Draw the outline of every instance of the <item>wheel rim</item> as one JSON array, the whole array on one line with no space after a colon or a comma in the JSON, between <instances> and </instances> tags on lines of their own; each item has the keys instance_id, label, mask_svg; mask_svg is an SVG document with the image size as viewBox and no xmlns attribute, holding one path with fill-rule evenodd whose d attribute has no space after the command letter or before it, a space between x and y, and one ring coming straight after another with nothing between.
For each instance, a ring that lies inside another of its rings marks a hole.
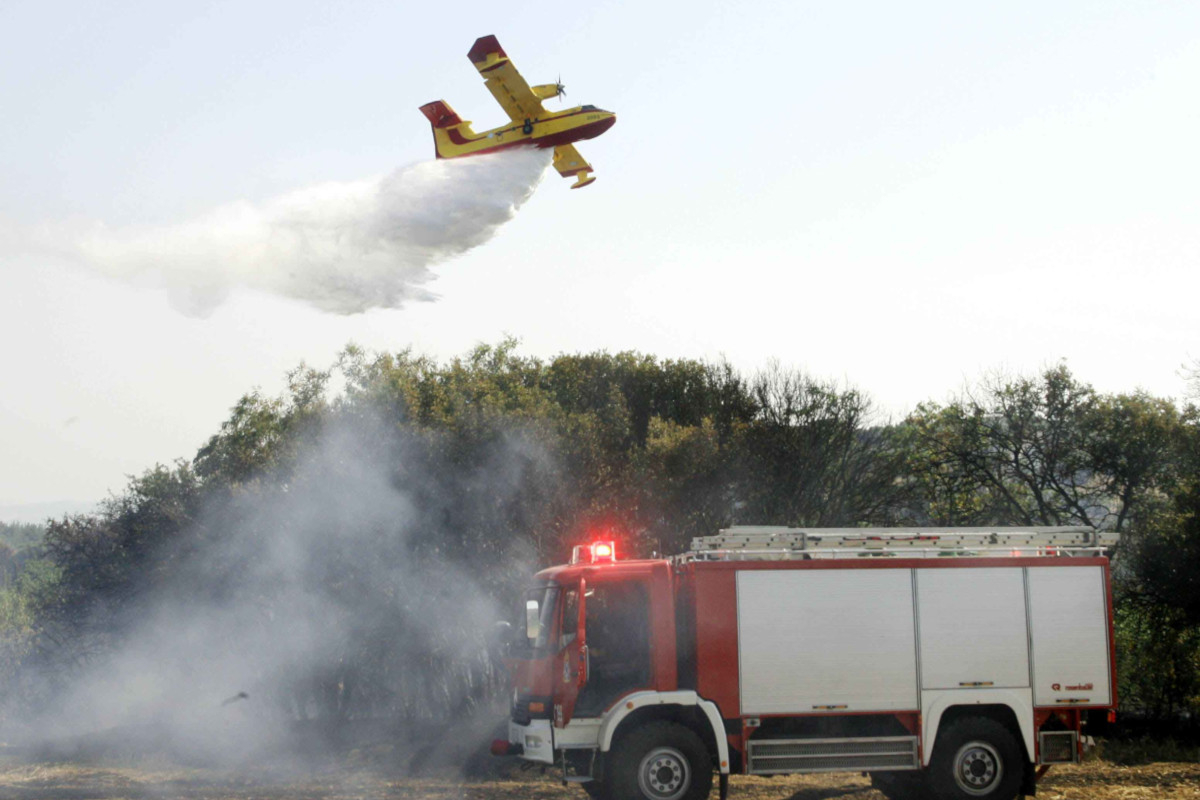
<instances>
[{"instance_id":1,"label":"wheel rim","mask_svg":"<svg viewBox=\"0 0 1200 800\"><path fill-rule=\"evenodd\" d=\"M970 796L985 796L994 790L1003 777L1003 764L998 752L991 744L981 741L972 741L960 748L954 759L954 775L957 786Z\"/></svg>"},{"instance_id":2,"label":"wheel rim","mask_svg":"<svg viewBox=\"0 0 1200 800\"><path fill-rule=\"evenodd\" d=\"M686 757L678 749L667 747L660 747L652 750L642 759L638 769L638 784L643 795L654 800L677 800L684 795L690 784L690 768Z\"/></svg>"}]
</instances>

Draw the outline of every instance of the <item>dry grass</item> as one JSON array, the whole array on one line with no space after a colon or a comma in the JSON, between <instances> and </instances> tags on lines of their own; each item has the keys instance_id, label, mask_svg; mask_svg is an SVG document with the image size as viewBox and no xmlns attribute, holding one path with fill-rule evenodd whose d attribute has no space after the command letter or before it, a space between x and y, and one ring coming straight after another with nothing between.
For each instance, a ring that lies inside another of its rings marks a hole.
<instances>
[{"instance_id":1,"label":"dry grass","mask_svg":"<svg viewBox=\"0 0 1200 800\"><path fill-rule=\"evenodd\" d=\"M563 787L551 778L532 775L489 781L461 781L427 778L394 778L376 771L335 769L288 773L275 769L231 771L182 769L166 764L145 763L135 767L69 763L17 763L0 763L0 797L35 800L119 800L123 798L191 798L207 800L268 800L288 798L299 800L338 800L356 798L397 798L411 800L586 800L586 795L577 787ZM1200 765L1193 763L1156 763L1129 767L1097 760L1081 766L1052 769L1039 786L1038 798L1053 800L1200 800ZM731 797L741 800L883 800L863 776L840 774L828 776L784 777L777 778L735 777L731 783Z\"/></svg>"}]
</instances>

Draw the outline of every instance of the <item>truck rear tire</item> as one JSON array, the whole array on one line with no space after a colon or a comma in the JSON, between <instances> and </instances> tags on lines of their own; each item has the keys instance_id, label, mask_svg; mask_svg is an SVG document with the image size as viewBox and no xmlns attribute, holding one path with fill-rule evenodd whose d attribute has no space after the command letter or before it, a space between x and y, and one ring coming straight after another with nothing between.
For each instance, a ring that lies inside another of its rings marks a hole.
<instances>
[{"instance_id":1,"label":"truck rear tire","mask_svg":"<svg viewBox=\"0 0 1200 800\"><path fill-rule=\"evenodd\" d=\"M1008 728L993 719L982 717L963 717L953 722L939 733L928 772L928 783L932 796L940 800L1015 800L1020 789L1024 772L1022 748Z\"/></svg>"},{"instance_id":2,"label":"truck rear tire","mask_svg":"<svg viewBox=\"0 0 1200 800\"><path fill-rule=\"evenodd\" d=\"M713 776L712 758L702 740L690 729L672 722L652 722L636 729L620 739L612 751L606 781L609 797L624 800L704 800L710 793Z\"/></svg>"},{"instance_id":3,"label":"truck rear tire","mask_svg":"<svg viewBox=\"0 0 1200 800\"><path fill-rule=\"evenodd\" d=\"M594 800L605 800L608 798L607 787L602 783L596 780L585 782L580 784L588 796Z\"/></svg>"},{"instance_id":4,"label":"truck rear tire","mask_svg":"<svg viewBox=\"0 0 1200 800\"><path fill-rule=\"evenodd\" d=\"M921 772L889 771L870 774L872 787L884 795L889 800L924 800L925 791L924 776Z\"/></svg>"}]
</instances>

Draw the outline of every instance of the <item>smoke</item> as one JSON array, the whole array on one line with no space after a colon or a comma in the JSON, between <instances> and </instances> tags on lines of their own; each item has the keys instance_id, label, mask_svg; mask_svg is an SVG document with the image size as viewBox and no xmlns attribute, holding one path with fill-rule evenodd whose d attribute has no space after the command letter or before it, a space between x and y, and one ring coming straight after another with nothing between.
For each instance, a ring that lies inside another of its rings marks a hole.
<instances>
[{"instance_id":1,"label":"smoke","mask_svg":"<svg viewBox=\"0 0 1200 800\"><path fill-rule=\"evenodd\" d=\"M434 276L430 268L487 242L533 193L550 161L547 151L521 149L470 158L418 162L381 177L352 182L320 184L258 204L238 201L186 222L166 226L114 229L98 223L84 228L52 225L31 237L32 250L64 255L111 276L167 289L173 305L189 316L207 316L238 286L300 300L327 312L352 315L373 308L398 308L409 302L437 299L425 286ZM12 249L11 232L0 240L5 249Z\"/></svg>"},{"instance_id":2,"label":"smoke","mask_svg":"<svg viewBox=\"0 0 1200 800\"><path fill-rule=\"evenodd\" d=\"M54 698L35 716L25 715L0 734L24 741L106 741L99 755L146 751L196 763L248 764L266 755L279 759L297 755L297 731L345 730L348 720L406 720L400 731L422 735L415 744L429 749L435 727L479 715L487 729L503 716L490 701L504 695L504 679L487 654L487 634L497 620L511 615L497 602L532 573L529 545L510 531L521 528L520 488L541 479L550 465L541 449L518 432L504 431L479 447L467 466L450 458L437 436L418 435L361 406L352 413L332 413L300 445L290 462L238 488L218 490L185 528L167 540L139 572L135 598L93 608L92 616L65 645L58 665L42 665L40 694ZM485 752L484 743L460 741L458 757Z\"/></svg>"}]
</instances>

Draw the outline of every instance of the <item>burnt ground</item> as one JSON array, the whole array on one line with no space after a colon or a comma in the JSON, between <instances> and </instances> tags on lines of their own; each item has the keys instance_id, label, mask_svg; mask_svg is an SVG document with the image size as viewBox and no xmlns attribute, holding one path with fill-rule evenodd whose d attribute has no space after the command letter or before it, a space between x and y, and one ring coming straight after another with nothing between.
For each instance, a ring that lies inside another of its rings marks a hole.
<instances>
[{"instance_id":1,"label":"burnt ground","mask_svg":"<svg viewBox=\"0 0 1200 800\"><path fill-rule=\"evenodd\" d=\"M182 767L150 761L123 766L70 762L37 762L0 755L0 798L39 800L118 800L122 798L179 798L213 800L270 800L288 798L299 800L348 800L352 798L398 798L419 800L587 800L579 787L564 787L550 777L528 772L487 779L461 779L426 777L398 777L371 767L355 768L346 764L316 769L295 763L289 771L279 767L233 771ZM1038 798L1057 800L1200 800L1200 764L1172 762L1125 766L1095 760L1080 766L1053 769L1039 786ZM735 777L731 782L731 797L740 800L884 800L883 796L870 788L867 778L850 774L777 778Z\"/></svg>"}]
</instances>

